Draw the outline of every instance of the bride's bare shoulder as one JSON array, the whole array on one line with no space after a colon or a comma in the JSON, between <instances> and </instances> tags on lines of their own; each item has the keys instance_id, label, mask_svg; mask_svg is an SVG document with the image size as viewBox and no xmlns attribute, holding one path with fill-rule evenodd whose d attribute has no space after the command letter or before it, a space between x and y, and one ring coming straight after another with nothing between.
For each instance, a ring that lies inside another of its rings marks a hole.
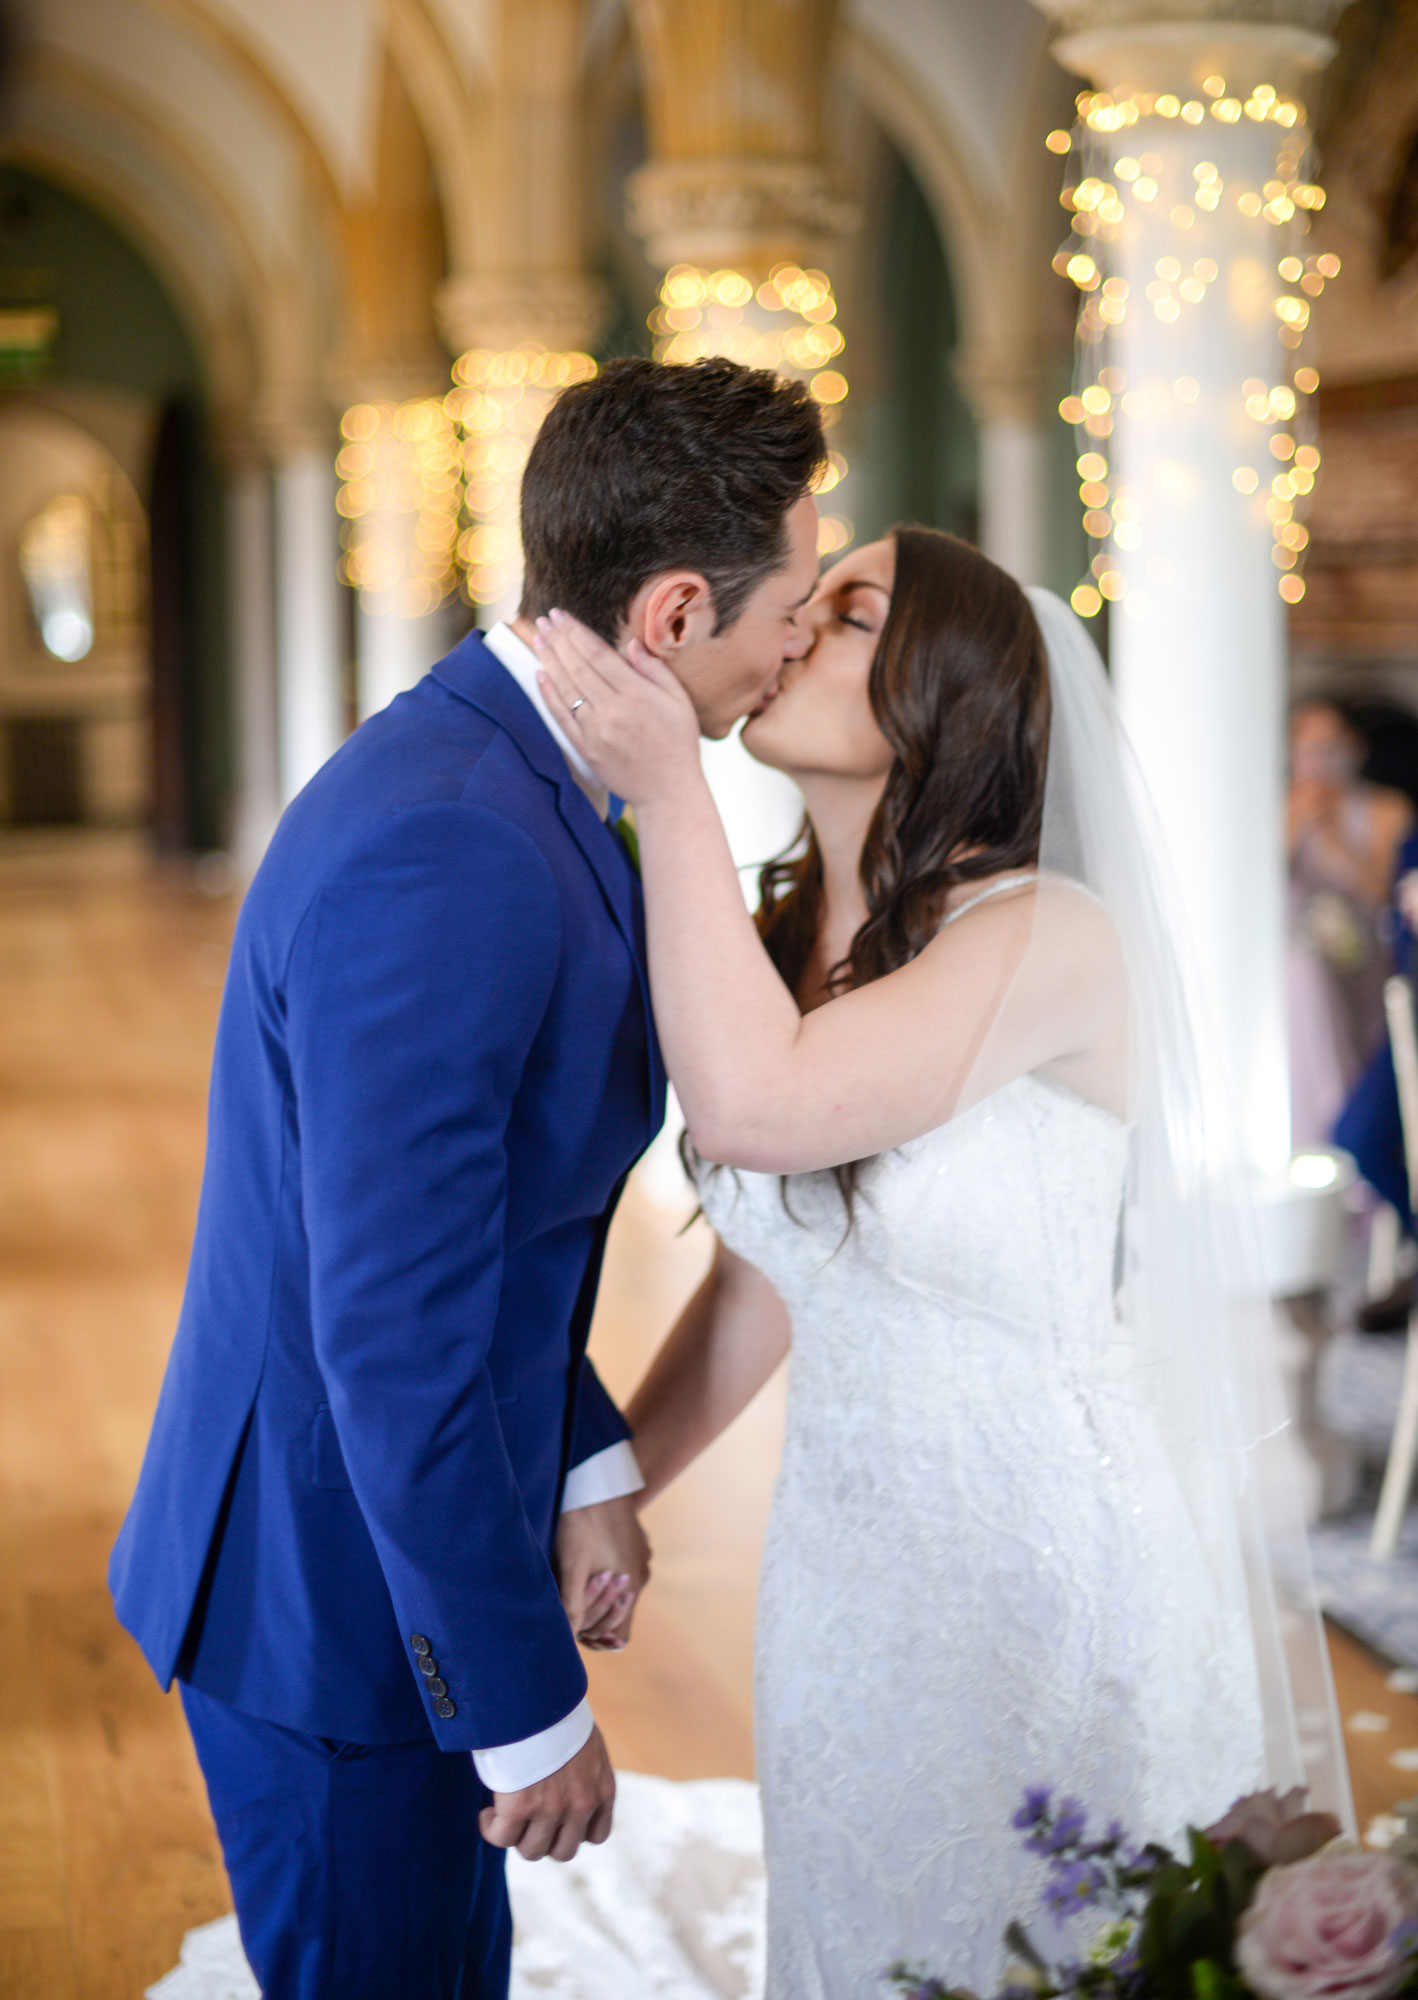
<instances>
[{"instance_id":1,"label":"bride's bare shoulder","mask_svg":"<svg viewBox=\"0 0 1418 2000\"><path fill-rule=\"evenodd\" d=\"M996 883L957 899L928 950L944 961L961 953L1038 951L1050 960L1111 965L1120 963L1122 947L1116 926L1104 902L1082 884L1062 874L1040 872L1025 876L998 878Z\"/></svg>"}]
</instances>

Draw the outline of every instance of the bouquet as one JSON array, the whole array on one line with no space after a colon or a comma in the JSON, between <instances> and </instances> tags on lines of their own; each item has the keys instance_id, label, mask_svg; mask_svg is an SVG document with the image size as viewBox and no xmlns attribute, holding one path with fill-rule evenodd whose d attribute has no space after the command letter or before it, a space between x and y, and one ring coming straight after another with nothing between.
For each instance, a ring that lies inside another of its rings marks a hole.
<instances>
[{"instance_id":1,"label":"bouquet","mask_svg":"<svg viewBox=\"0 0 1418 2000\"><path fill-rule=\"evenodd\" d=\"M1030 1789L1014 1819L1028 1849L1047 1860L1046 1908L1060 1919L1091 1914L1099 1923L1092 1950L1083 1962L1049 1963L1022 1924L1011 1924L1004 1937L1013 1963L999 2000L1395 2000L1400 1994L1418 1999L1418 1798L1399 1808L1398 1836L1386 1851L1366 1851L1340 1841L1336 1819L1304 1809L1304 1792L1242 1797L1218 1823L1189 1835L1185 1859L1158 1845L1134 1846L1116 1822L1095 1837L1078 1802ZM930 1974L898 1963L887 1976L903 2000L975 2000L975 1996Z\"/></svg>"}]
</instances>

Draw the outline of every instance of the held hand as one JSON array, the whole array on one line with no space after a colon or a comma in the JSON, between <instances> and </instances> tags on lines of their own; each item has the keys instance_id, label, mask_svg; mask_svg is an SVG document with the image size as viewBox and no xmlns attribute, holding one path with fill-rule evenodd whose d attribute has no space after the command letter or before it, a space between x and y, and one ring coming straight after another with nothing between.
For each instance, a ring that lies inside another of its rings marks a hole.
<instances>
[{"instance_id":1,"label":"held hand","mask_svg":"<svg viewBox=\"0 0 1418 2000\"><path fill-rule=\"evenodd\" d=\"M1395 890L1395 901L1400 917L1408 930L1418 936L1418 870L1406 872L1400 879Z\"/></svg>"},{"instance_id":2,"label":"held hand","mask_svg":"<svg viewBox=\"0 0 1418 2000\"><path fill-rule=\"evenodd\" d=\"M541 684L550 709L568 736L609 789L636 807L678 791L690 774L698 776L698 723L692 703L673 673L636 641L628 642L626 659L567 613L556 611L537 621L537 645L543 668Z\"/></svg>"},{"instance_id":3,"label":"held hand","mask_svg":"<svg viewBox=\"0 0 1418 2000\"><path fill-rule=\"evenodd\" d=\"M1310 833L1318 831L1330 825L1342 810L1343 791L1327 779L1306 777L1292 781L1287 802L1290 837L1292 843Z\"/></svg>"},{"instance_id":4,"label":"held hand","mask_svg":"<svg viewBox=\"0 0 1418 2000\"><path fill-rule=\"evenodd\" d=\"M583 1840L601 1845L611 1833L616 1780L599 1729L594 1729L586 1744L566 1765L537 1784L513 1793L494 1793L492 1805L484 1808L479 1816L482 1836L491 1846L514 1848L528 1861L549 1856L560 1861L572 1860Z\"/></svg>"},{"instance_id":5,"label":"held hand","mask_svg":"<svg viewBox=\"0 0 1418 2000\"><path fill-rule=\"evenodd\" d=\"M558 1527L553 1561L562 1598L573 1632L588 1650L620 1650L626 1644L637 1599L649 1580L651 1550L631 1495L564 1512Z\"/></svg>"}]
</instances>

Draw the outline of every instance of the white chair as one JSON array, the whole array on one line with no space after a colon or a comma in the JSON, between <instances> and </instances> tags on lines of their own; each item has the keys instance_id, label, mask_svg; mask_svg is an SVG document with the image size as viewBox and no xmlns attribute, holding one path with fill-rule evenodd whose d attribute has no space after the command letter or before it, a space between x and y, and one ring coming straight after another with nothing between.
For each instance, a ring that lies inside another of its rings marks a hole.
<instances>
[{"instance_id":1,"label":"white chair","mask_svg":"<svg viewBox=\"0 0 1418 2000\"><path fill-rule=\"evenodd\" d=\"M1370 1541L1370 1557L1381 1562L1393 1559L1418 1467L1418 1305L1409 1316L1403 1376L1393 1434ZM1385 1000L1404 1141L1405 1159L1411 1200L1418 1201L1418 1024L1413 983L1397 975L1386 982Z\"/></svg>"},{"instance_id":2,"label":"white chair","mask_svg":"<svg viewBox=\"0 0 1418 2000\"><path fill-rule=\"evenodd\" d=\"M1366 1290L1366 1302L1385 1300L1396 1288L1400 1277L1401 1223L1397 1212L1388 1202L1380 1202L1373 1211L1370 1228Z\"/></svg>"}]
</instances>

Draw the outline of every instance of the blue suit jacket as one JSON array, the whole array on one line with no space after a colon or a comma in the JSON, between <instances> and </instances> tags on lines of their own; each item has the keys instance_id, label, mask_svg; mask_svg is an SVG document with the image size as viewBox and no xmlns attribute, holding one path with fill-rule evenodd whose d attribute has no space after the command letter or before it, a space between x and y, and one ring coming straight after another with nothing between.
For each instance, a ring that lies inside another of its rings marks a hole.
<instances>
[{"instance_id":1,"label":"blue suit jacket","mask_svg":"<svg viewBox=\"0 0 1418 2000\"><path fill-rule=\"evenodd\" d=\"M530 703L476 633L348 741L285 813L238 921L215 1051L206 1170L184 1305L138 1487L110 1566L117 1611L165 1685L176 1675L246 1711L313 1734L376 1743L433 1735L448 1750L512 1743L547 1727L574 1708L587 1683L554 1583L549 1554L565 1471L628 1433L583 1355L605 1234L624 1176L660 1124L665 1086L648 1003L639 882L619 839L594 813Z\"/></svg>"},{"instance_id":2,"label":"blue suit jacket","mask_svg":"<svg viewBox=\"0 0 1418 2000\"><path fill-rule=\"evenodd\" d=\"M1339 1117L1333 1135L1335 1142L1353 1156L1361 1174L1397 1211L1405 1229L1412 1235L1414 1222L1396 1080L1390 1043L1387 1036L1361 1075ZM1418 943L1394 904L1394 969L1412 980L1417 973ZM1395 869L1394 884L1418 866L1418 835L1412 835L1400 848Z\"/></svg>"}]
</instances>

